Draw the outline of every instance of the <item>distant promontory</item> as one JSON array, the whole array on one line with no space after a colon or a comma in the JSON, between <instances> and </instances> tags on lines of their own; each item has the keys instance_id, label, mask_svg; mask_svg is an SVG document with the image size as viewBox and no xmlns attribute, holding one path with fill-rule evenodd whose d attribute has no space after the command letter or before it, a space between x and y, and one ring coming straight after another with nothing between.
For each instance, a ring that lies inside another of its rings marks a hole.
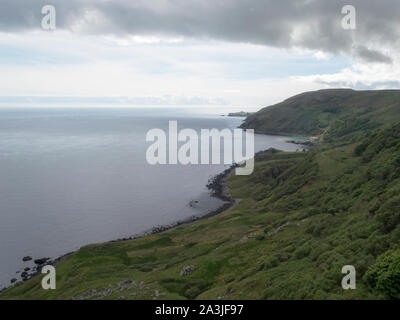
<instances>
[{"instance_id":1,"label":"distant promontory","mask_svg":"<svg viewBox=\"0 0 400 320\"><path fill-rule=\"evenodd\" d=\"M231 117L246 117L254 113L250 112L240 111L241 112L237 112L229 113L228 116Z\"/></svg>"}]
</instances>

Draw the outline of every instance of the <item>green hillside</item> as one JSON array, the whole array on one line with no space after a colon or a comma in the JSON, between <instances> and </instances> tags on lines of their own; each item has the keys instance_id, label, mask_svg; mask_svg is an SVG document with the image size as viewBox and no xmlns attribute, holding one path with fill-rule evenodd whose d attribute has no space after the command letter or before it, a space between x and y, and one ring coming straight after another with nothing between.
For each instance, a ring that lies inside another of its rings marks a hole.
<instances>
[{"instance_id":1,"label":"green hillside","mask_svg":"<svg viewBox=\"0 0 400 320\"><path fill-rule=\"evenodd\" d=\"M222 214L164 233L133 240L88 245L57 263L57 289L48 291L41 289L39 276L11 288L0 294L0 299L400 299L400 122L389 127L385 121L383 126L368 134L370 127L359 131L367 137L355 143L338 146L334 140L335 147L329 149L325 143L308 152L286 153L271 149L257 155L255 171L251 176L231 176L228 184L233 197L242 199L237 205ZM397 91L385 91L367 94L388 102L388 106L375 107L370 103L370 109L381 116L370 120L377 124L393 115ZM341 270L344 265L354 265L357 273L357 290L344 290L341 285L342 275ZM354 91L337 91L355 101ZM364 117L365 112L353 117L354 122ZM292 124L297 129L302 128L301 124ZM310 129L307 134L319 133ZM311 119L319 118L311 114Z\"/></svg>"},{"instance_id":2,"label":"green hillside","mask_svg":"<svg viewBox=\"0 0 400 320\"><path fill-rule=\"evenodd\" d=\"M356 141L365 136L365 132L370 132L382 125L387 125L400 121L400 90L357 91L349 89L330 89L304 93L295 96L275 105L263 109L247 118L242 127L255 129L258 133L283 134L299 134L309 136L321 136L326 142L345 143Z\"/></svg>"}]
</instances>

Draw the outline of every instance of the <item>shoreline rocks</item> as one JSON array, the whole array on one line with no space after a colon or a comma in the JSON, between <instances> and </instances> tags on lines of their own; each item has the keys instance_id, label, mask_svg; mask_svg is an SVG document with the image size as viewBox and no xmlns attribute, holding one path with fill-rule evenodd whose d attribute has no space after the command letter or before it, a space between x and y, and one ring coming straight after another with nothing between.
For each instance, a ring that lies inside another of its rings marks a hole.
<instances>
[{"instance_id":1,"label":"shoreline rocks","mask_svg":"<svg viewBox=\"0 0 400 320\"><path fill-rule=\"evenodd\" d=\"M33 260L33 258L29 256L26 256L21 259L25 262L28 262L32 260L35 265L36 266L30 267L26 267L21 270L17 270L16 273L20 276L22 281L24 282L41 273L42 268L46 265L53 265L58 261L64 256L69 255L67 254L53 260L50 258L45 257ZM17 278L12 278L10 281L12 285L20 283ZM7 289L7 287L2 289L3 291Z\"/></svg>"},{"instance_id":2,"label":"shoreline rocks","mask_svg":"<svg viewBox=\"0 0 400 320\"><path fill-rule=\"evenodd\" d=\"M37 265L42 265L46 263L46 262L50 260L50 258L42 258L34 260L34 263Z\"/></svg>"},{"instance_id":3,"label":"shoreline rocks","mask_svg":"<svg viewBox=\"0 0 400 320\"><path fill-rule=\"evenodd\" d=\"M235 164L221 173L215 176L208 181L207 188L211 191L211 195L224 201L231 202L229 203L234 203L234 200L229 193L226 186L227 180L232 171L239 165Z\"/></svg>"}]
</instances>

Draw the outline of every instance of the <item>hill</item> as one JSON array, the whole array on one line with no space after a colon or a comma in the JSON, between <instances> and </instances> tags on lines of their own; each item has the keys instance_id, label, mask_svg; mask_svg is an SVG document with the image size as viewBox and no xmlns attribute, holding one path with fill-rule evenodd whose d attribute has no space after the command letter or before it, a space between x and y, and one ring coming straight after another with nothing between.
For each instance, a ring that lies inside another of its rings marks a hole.
<instances>
[{"instance_id":1,"label":"hill","mask_svg":"<svg viewBox=\"0 0 400 320\"><path fill-rule=\"evenodd\" d=\"M349 89L329 89L303 93L295 96L275 105L264 108L256 113L249 116L242 125L242 128L251 128L260 133L277 134L298 134L308 136L319 136L327 143L346 143L358 141L368 133L383 125L389 125L400 121L400 90L357 91Z\"/></svg>"}]
</instances>

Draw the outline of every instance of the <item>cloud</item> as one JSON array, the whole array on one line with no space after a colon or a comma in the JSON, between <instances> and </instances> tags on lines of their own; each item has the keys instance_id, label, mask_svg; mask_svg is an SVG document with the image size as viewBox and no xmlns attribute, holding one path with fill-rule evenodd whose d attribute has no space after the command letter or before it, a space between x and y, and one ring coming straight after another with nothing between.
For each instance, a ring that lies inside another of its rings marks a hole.
<instances>
[{"instance_id":1,"label":"cloud","mask_svg":"<svg viewBox=\"0 0 400 320\"><path fill-rule=\"evenodd\" d=\"M39 33L17 34L5 36L0 33L0 45L2 49L2 55L7 54L10 58L0 59L1 74L0 81L0 104L6 106L29 103L34 106L58 104L69 104L77 106L90 104L125 105L137 105L154 104L169 105L173 104L198 105L202 104L219 105L227 103L245 108L273 104L292 95L307 91L319 89L328 86L311 81L291 80L288 76L296 74L309 74L309 68L317 66L321 73L320 65L306 53L294 53L266 47L231 43L214 43L202 42L167 45L159 43L151 44L138 44L118 46L97 36L76 36L67 32L58 31L54 33ZM341 63L334 70L341 69Z\"/></svg>"},{"instance_id":2,"label":"cloud","mask_svg":"<svg viewBox=\"0 0 400 320\"><path fill-rule=\"evenodd\" d=\"M394 60L390 57L376 50L366 48L365 46L361 45L355 48L355 50L357 55L364 60L368 62L379 62L383 63L392 64Z\"/></svg>"},{"instance_id":3,"label":"cloud","mask_svg":"<svg viewBox=\"0 0 400 320\"><path fill-rule=\"evenodd\" d=\"M147 105L226 105L229 103L222 98L209 99L203 97L191 96L179 96L166 95L162 96L129 97L119 96L121 97L98 97L62 96L0 96L0 105L30 105L28 104L39 105L47 104L54 105L72 105L76 104L87 105L129 105L127 106L140 105L142 106Z\"/></svg>"},{"instance_id":4,"label":"cloud","mask_svg":"<svg viewBox=\"0 0 400 320\"><path fill-rule=\"evenodd\" d=\"M318 74L291 78L295 81L302 81L306 82L317 83L331 87L346 87L360 90L373 89L400 89L400 68L398 62L400 60L400 56L396 55L392 65L387 64L383 65L366 65L362 63L358 63L348 68L346 68L338 72L330 74Z\"/></svg>"},{"instance_id":5,"label":"cloud","mask_svg":"<svg viewBox=\"0 0 400 320\"><path fill-rule=\"evenodd\" d=\"M34 29L40 29L42 16L41 7L50 3L57 8L57 29L64 29L77 33L111 35L119 37L146 36L154 37L165 36L174 38L179 37L202 39L213 39L225 41L257 44L281 48L290 48L297 47L332 54L348 54L364 61L390 64L392 60L391 54L399 49L400 29L399 25L400 7L398 0L353 0L352 5L356 8L357 20L357 29L351 31L343 29L341 25L342 18L341 9L348 1L306 0L195 0L191 1L185 0L70 0L2 0L0 4L0 32L22 32ZM383 47L387 48L387 52L381 51Z\"/></svg>"}]
</instances>

